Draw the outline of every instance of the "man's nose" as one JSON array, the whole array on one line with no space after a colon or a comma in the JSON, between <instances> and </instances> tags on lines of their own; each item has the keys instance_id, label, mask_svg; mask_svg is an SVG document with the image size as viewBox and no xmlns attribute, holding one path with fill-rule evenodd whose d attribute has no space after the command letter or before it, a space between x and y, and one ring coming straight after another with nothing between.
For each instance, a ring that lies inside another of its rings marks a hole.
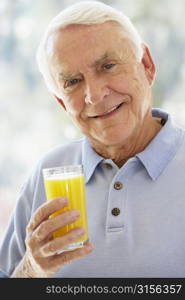
<instances>
[{"instance_id":1,"label":"man's nose","mask_svg":"<svg viewBox=\"0 0 185 300\"><path fill-rule=\"evenodd\" d=\"M104 97L109 95L110 93L110 91L106 84L106 83L104 80L100 79L96 78L98 79L91 78L90 80L86 81L85 98L85 103L88 104L96 104L97 102L101 102L104 98Z\"/></svg>"}]
</instances>

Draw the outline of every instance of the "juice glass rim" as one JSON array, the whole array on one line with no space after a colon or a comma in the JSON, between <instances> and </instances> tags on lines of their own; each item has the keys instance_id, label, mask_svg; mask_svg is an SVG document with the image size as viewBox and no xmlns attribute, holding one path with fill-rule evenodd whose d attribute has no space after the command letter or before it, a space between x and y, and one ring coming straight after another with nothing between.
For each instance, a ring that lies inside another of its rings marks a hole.
<instances>
[{"instance_id":1,"label":"juice glass rim","mask_svg":"<svg viewBox=\"0 0 185 300\"><path fill-rule=\"evenodd\" d=\"M44 179L46 180L59 178L68 178L72 177L79 176L83 175L83 165L79 164L74 165L70 164L72 165L67 165L59 166L55 167L45 168L42 170Z\"/></svg>"}]
</instances>

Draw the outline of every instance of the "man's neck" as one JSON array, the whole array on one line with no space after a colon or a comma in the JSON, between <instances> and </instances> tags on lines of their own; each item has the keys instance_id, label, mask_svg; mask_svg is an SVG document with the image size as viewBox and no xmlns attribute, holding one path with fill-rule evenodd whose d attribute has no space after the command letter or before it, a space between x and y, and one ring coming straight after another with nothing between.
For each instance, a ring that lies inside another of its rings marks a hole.
<instances>
[{"instance_id":1,"label":"man's neck","mask_svg":"<svg viewBox=\"0 0 185 300\"><path fill-rule=\"evenodd\" d=\"M129 158L133 157L138 153L144 150L151 141L157 134L160 130L162 126L161 123L161 119L157 118L152 118L152 121L149 127L142 128L138 131L137 136L131 137L123 143L119 145L105 146L100 144L92 145L96 152L105 158L108 158L113 160L116 165L120 168L122 167Z\"/></svg>"}]
</instances>

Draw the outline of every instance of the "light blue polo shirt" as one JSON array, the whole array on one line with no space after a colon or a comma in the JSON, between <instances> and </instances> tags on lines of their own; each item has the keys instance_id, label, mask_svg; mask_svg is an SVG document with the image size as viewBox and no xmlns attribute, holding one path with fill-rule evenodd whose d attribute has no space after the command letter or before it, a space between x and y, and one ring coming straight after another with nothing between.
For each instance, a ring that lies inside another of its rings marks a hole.
<instances>
[{"instance_id":1,"label":"light blue polo shirt","mask_svg":"<svg viewBox=\"0 0 185 300\"><path fill-rule=\"evenodd\" d=\"M175 124L170 115L159 109L153 109L153 116L162 118L167 121L160 131L144 150L128 160L121 168L117 167L112 160L101 157L92 149L86 138L58 147L46 154L36 167L22 189L13 215L3 241L0 252L0 269L8 278L25 253L25 228L35 210L46 200L41 169L69 164L83 164L85 173L89 230L90 240L95 246L95 250L87 256L61 268L55 277L123 277L185 277L185 131Z\"/></svg>"}]
</instances>

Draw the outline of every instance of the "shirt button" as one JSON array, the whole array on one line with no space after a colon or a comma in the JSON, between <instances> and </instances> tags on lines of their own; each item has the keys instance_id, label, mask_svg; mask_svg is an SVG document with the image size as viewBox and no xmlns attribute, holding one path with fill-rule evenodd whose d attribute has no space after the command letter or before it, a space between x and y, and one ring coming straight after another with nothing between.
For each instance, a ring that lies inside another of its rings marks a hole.
<instances>
[{"instance_id":1,"label":"shirt button","mask_svg":"<svg viewBox=\"0 0 185 300\"><path fill-rule=\"evenodd\" d=\"M105 163L104 166L106 169L112 169L112 165L108 163Z\"/></svg>"},{"instance_id":2,"label":"shirt button","mask_svg":"<svg viewBox=\"0 0 185 300\"><path fill-rule=\"evenodd\" d=\"M115 182L114 187L117 191L118 190L122 189L123 185L121 182Z\"/></svg>"},{"instance_id":3,"label":"shirt button","mask_svg":"<svg viewBox=\"0 0 185 300\"><path fill-rule=\"evenodd\" d=\"M113 208L112 211L112 215L117 216L120 214L120 209L118 208Z\"/></svg>"}]
</instances>

